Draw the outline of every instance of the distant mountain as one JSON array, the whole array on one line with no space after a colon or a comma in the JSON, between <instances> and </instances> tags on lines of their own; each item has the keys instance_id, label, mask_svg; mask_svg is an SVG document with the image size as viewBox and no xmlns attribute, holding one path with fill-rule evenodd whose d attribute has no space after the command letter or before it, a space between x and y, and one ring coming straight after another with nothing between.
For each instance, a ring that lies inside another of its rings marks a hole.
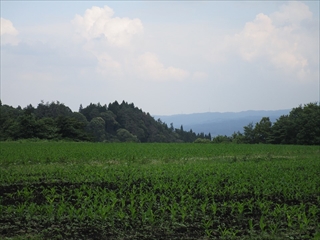
<instances>
[{"instance_id":1,"label":"distant mountain","mask_svg":"<svg viewBox=\"0 0 320 240\"><path fill-rule=\"evenodd\" d=\"M286 110L264 111L257 111L253 110L238 112L223 112L225 113L217 112L196 113L190 114L182 114L166 116L162 116L158 115L153 117L156 119L161 119L161 121L167 123L169 126L172 122L175 128L180 128L181 124L184 130L188 132L191 128L193 132L198 133L202 132L206 134L211 133L212 136L223 135L229 136L238 131L243 132L243 127L247 125L252 122L255 123L260 121L262 117L269 117L272 122L274 122L282 115L288 115L292 109L284 109Z\"/></svg>"}]
</instances>

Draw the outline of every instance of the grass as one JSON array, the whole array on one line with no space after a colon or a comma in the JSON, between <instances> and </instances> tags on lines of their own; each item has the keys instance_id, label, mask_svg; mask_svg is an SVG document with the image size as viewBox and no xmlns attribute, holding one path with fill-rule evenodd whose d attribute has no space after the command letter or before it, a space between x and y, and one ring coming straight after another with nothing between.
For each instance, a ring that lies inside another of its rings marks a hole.
<instances>
[{"instance_id":1,"label":"grass","mask_svg":"<svg viewBox=\"0 0 320 240\"><path fill-rule=\"evenodd\" d=\"M41 142L2 142L0 152L0 238L7 239L169 239L316 239L320 232L320 166L318 146L304 146L209 144L124 144Z\"/></svg>"}]
</instances>

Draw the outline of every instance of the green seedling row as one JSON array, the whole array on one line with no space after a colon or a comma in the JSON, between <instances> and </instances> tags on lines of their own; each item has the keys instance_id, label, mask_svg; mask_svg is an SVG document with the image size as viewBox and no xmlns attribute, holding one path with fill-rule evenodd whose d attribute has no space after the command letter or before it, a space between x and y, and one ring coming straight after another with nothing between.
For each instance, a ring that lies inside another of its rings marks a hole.
<instances>
[{"instance_id":1,"label":"green seedling row","mask_svg":"<svg viewBox=\"0 0 320 240\"><path fill-rule=\"evenodd\" d=\"M7 142L1 143L0 162L0 239L7 239L320 239L320 171L319 146L302 146L186 144L110 144L43 142Z\"/></svg>"}]
</instances>

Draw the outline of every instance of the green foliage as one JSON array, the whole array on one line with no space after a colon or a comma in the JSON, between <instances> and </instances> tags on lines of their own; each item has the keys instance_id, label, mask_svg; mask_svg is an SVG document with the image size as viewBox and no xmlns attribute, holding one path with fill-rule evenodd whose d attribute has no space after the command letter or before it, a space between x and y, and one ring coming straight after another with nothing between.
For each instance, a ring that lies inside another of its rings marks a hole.
<instances>
[{"instance_id":1,"label":"green foliage","mask_svg":"<svg viewBox=\"0 0 320 240\"><path fill-rule=\"evenodd\" d=\"M1 104L0 109L1 113L0 118L0 140L38 139L57 140L61 140L110 142L114 141L153 142L192 142L196 139L197 135L191 131L187 132L180 130L174 131L164 123L157 121L148 114L144 113L141 109L136 108L133 103L129 104L123 101L119 106L117 101L108 105L91 104L84 108L81 104L78 112L73 112L63 104L59 102L45 103L42 101L35 109L32 105L28 105L25 109L11 107Z\"/></svg>"},{"instance_id":2,"label":"green foliage","mask_svg":"<svg viewBox=\"0 0 320 240\"><path fill-rule=\"evenodd\" d=\"M103 118L99 117L93 117L87 127L89 132L94 136L94 140L98 142L104 141L105 139L105 122Z\"/></svg>"},{"instance_id":3,"label":"green foliage","mask_svg":"<svg viewBox=\"0 0 320 240\"><path fill-rule=\"evenodd\" d=\"M85 108L81 105L79 109L79 112L84 115L89 123L93 119L100 117L104 120L105 124L104 129L104 137L99 137L93 132L91 127L87 128L90 133L94 135L96 141L123 141L156 142L192 142L196 139L197 135L191 131L187 132L183 131L183 129L176 129L170 128L164 123L151 117L149 113L145 114L142 110L135 107L133 103L129 104L124 101L120 104L116 101L107 105L101 106L100 103L96 104L91 104ZM99 130L101 135L102 136L102 132Z\"/></svg>"},{"instance_id":4,"label":"green foliage","mask_svg":"<svg viewBox=\"0 0 320 240\"><path fill-rule=\"evenodd\" d=\"M18 108L16 109L7 105L2 105L1 103L0 108L0 140L6 140L12 138L13 138L14 133L16 132L15 128L11 127L15 124L15 120L22 114L20 109Z\"/></svg>"},{"instance_id":5,"label":"green foliage","mask_svg":"<svg viewBox=\"0 0 320 240\"><path fill-rule=\"evenodd\" d=\"M80 122L82 122L86 127L88 124L88 122L85 116L79 112L73 112L71 116L73 118Z\"/></svg>"},{"instance_id":6,"label":"green foliage","mask_svg":"<svg viewBox=\"0 0 320 240\"><path fill-rule=\"evenodd\" d=\"M268 117L263 117L260 122L253 126L253 123L249 123L248 125L244 127L244 143L261 143L284 144L314 145L320 145L320 105L316 103L310 103L303 106L302 108L301 104L298 108L293 108L289 115L285 115L280 117L273 125Z\"/></svg>"},{"instance_id":7,"label":"green foliage","mask_svg":"<svg viewBox=\"0 0 320 240\"><path fill-rule=\"evenodd\" d=\"M61 136L59 133L59 129L56 123L53 118L46 117L39 120L37 121L39 130L37 136L38 137L41 139L48 139L48 140L61 138Z\"/></svg>"},{"instance_id":8,"label":"green foliage","mask_svg":"<svg viewBox=\"0 0 320 240\"><path fill-rule=\"evenodd\" d=\"M85 131L85 125L74 118L62 116L59 116L56 120L56 125L58 129L58 134L64 139L68 139L76 141L87 141L91 139Z\"/></svg>"},{"instance_id":9,"label":"green foliage","mask_svg":"<svg viewBox=\"0 0 320 240\"><path fill-rule=\"evenodd\" d=\"M0 140L38 139L57 140L61 140L65 139L77 141L118 142L118 141L159 142L206 142L210 141L213 143L246 143L253 144L260 143L283 144L316 145L320 145L320 106L316 103L310 103L293 109L289 115L282 116L273 124L268 117L263 117L257 124L250 123L244 127L244 133L237 132L229 136L216 136L212 138L210 133L208 134L201 133L197 134L192 131L185 131L182 125L175 129L171 123L170 127L160 119L156 120L147 113L136 107L131 103L129 104L124 101L120 104L116 101L108 105L94 104L90 103L86 108L80 105L79 112L72 112L70 108L57 101L57 102L48 103L41 102L35 109L31 104L22 110L21 107L14 108L1 103L0 108Z\"/></svg>"},{"instance_id":10,"label":"green foliage","mask_svg":"<svg viewBox=\"0 0 320 240\"><path fill-rule=\"evenodd\" d=\"M198 138L193 142L196 143L209 143L212 142L208 139Z\"/></svg>"},{"instance_id":11,"label":"green foliage","mask_svg":"<svg viewBox=\"0 0 320 240\"><path fill-rule=\"evenodd\" d=\"M37 107L34 111L35 116L39 119L40 118L52 118L54 119L60 116L66 116L70 117L72 114L72 110L68 107L58 101L56 103L54 102L44 104L43 100Z\"/></svg>"},{"instance_id":12,"label":"green foliage","mask_svg":"<svg viewBox=\"0 0 320 240\"><path fill-rule=\"evenodd\" d=\"M271 133L271 129L272 123L269 118L270 117L263 117L260 121L259 123L256 123L254 131L255 133L255 137L257 142L262 143L267 143L267 139L268 139Z\"/></svg>"},{"instance_id":13,"label":"green foliage","mask_svg":"<svg viewBox=\"0 0 320 240\"><path fill-rule=\"evenodd\" d=\"M107 111L100 113L100 117L105 121L105 131L110 134L115 134L117 130L118 129L120 128L120 124L116 121L116 115L111 111L107 110Z\"/></svg>"},{"instance_id":14,"label":"green foliage","mask_svg":"<svg viewBox=\"0 0 320 240\"><path fill-rule=\"evenodd\" d=\"M86 120L82 118L80 114L73 114L71 110L58 102L44 105L43 103L39 104L38 108L33 108L32 105L28 105L25 109L18 108L16 109L3 105L0 108L1 113L0 122L0 139L4 140L33 139L37 138L40 139L46 139L51 140L56 139L71 139L77 141L88 141L90 139L85 131Z\"/></svg>"},{"instance_id":15,"label":"green foliage","mask_svg":"<svg viewBox=\"0 0 320 240\"><path fill-rule=\"evenodd\" d=\"M268 139L268 142L276 144L293 144L295 140L295 135L292 130L293 129L292 124L291 120L290 122L289 116L281 116L274 124L272 127L272 131Z\"/></svg>"},{"instance_id":16,"label":"green foliage","mask_svg":"<svg viewBox=\"0 0 320 240\"><path fill-rule=\"evenodd\" d=\"M238 144L245 143L245 136L241 133L238 131L239 132L234 132L231 137L232 143L236 143Z\"/></svg>"},{"instance_id":17,"label":"green foliage","mask_svg":"<svg viewBox=\"0 0 320 240\"><path fill-rule=\"evenodd\" d=\"M106 105L102 106L101 105L100 103L96 104L94 104L90 103L86 108L83 108L82 105L80 106L79 111L82 114L86 117L87 121L91 122L90 121L95 117L98 117L100 113L105 112L107 109Z\"/></svg>"},{"instance_id":18,"label":"green foliage","mask_svg":"<svg viewBox=\"0 0 320 240\"><path fill-rule=\"evenodd\" d=\"M316 103L310 103L303 106L305 107L300 106L292 110L289 115L285 116L281 116L274 124L271 128L271 133L269 134L268 141L269 143L282 144L289 144L312 145L320 145L320 105Z\"/></svg>"},{"instance_id":19,"label":"green foliage","mask_svg":"<svg viewBox=\"0 0 320 240\"><path fill-rule=\"evenodd\" d=\"M217 136L212 139L212 143L230 143L232 142L232 138L229 137L225 135L223 136L224 135L219 135Z\"/></svg>"},{"instance_id":20,"label":"green foliage","mask_svg":"<svg viewBox=\"0 0 320 240\"><path fill-rule=\"evenodd\" d=\"M318 158L319 150L318 146L223 144L157 144L119 143L33 142L23 141L21 142L2 142L0 156L0 239L7 239L316 239L319 234L320 193L319 188L320 177L319 173L320 163Z\"/></svg>"},{"instance_id":21,"label":"green foliage","mask_svg":"<svg viewBox=\"0 0 320 240\"><path fill-rule=\"evenodd\" d=\"M137 137L136 136L132 134L128 131L125 129L121 128L117 130L117 136L120 141L125 142L137 142L139 141Z\"/></svg>"},{"instance_id":22,"label":"green foliage","mask_svg":"<svg viewBox=\"0 0 320 240\"><path fill-rule=\"evenodd\" d=\"M252 144L257 142L256 135L253 123L252 122L250 123L246 126L244 128L244 137L245 143L247 143Z\"/></svg>"}]
</instances>

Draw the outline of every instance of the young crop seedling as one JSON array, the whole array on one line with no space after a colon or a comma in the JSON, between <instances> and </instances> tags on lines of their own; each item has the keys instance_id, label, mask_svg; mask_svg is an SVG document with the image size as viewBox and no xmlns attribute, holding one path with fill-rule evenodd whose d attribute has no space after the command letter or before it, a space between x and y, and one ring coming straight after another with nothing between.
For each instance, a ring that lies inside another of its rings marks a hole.
<instances>
[{"instance_id":1,"label":"young crop seedling","mask_svg":"<svg viewBox=\"0 0 320 240\"><path fill-rule=\"evenodd\" d=\"M24 238L19 229L30 234L36 233L40 239L104 239L106 235L110 239L198 239L314 239L320 228L319 222L320 200L318 193L320 179L319 174L318 148L307 146L241 145L152 144L60 143L56 142L15 144L6 142L1 145L3 151L0 154L0 223L0 238ZM230 165L231 156L236 156L238 160ZM272 161L268 161L268 153L272 153ZM148 158L152 161L141 161ZM21 160L28 161L23 165ZM242 161L244 155L247 161ZM257 163L253 159L260 159ZM163 158L168 160L165 164Z\"/></svg>"}]
</instances>

